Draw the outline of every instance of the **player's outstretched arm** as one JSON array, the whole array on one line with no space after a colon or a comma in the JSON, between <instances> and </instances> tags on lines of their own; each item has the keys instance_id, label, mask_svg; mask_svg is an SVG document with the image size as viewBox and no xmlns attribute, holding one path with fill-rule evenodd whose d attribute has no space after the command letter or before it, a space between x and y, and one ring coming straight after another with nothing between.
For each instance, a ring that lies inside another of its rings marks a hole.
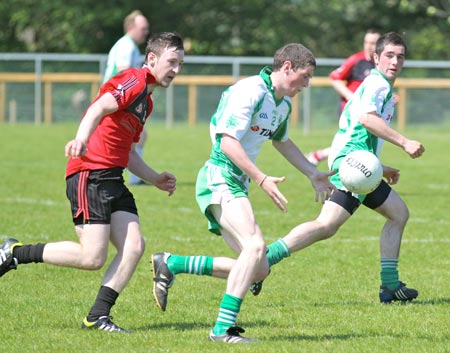
<instances>
[{"instance_id":1,"label":"player's outstretched arm","mask_svg":"<svg viewBox=\"0 0 450 353\"><path fill-rule=\"evenodd\" d=\"M329 180L329 177L336 172L321 172L314 165L309 162L292 140L289 139L283 142L279 141L273 141L273 145L292 165L309 178L315 191L315 199L316 203L320 199L322 203L335 187Z\"/></svg>"},{"instance_id":2,"label":"player's outstretched arm","mask_svg":"<svg viewBox=\"0 0 450 353\"><path fill-rule=\"evenodd\" d=\"M362 114L360 118L361 123L368 131L377 136L395 145L400 147L412 158L418 158L424 153L425 149L423 145L419 142L414 140L409 139L390 127L384 120L380 118L376 112L372 112L370 113Z\"/></svg>"},{"instance_id":3,"label":"player's outstretched arm","mask_svg":"<svg viewBox=\"0 0 450 353\"><path fill-rule=\"evenodd\" d=\"M266 192L279 209L285 212L286 210L286 205L288 201L278 188L277 184L284 181L286 177L275 177L264 174L253 162L249 157L238 140L228 135L224 134L221 141L221 149L224 154Z\"/></svg>"},{"instance_id":4,"label":"player's outstretched arm","mask_svg":"<svg viewBox=\"0 0 450 353\"><path fill-rule=\"evenodd\" d=\"M139 154L135 150L135 144L133 144L130 153L129 157L129 161L127 167L130 171L141 179L146 181L150 183L161 190L167 191L170 197L175 191L176 189L176 178L172 173L166 172L159 173L149 166L145 162Z\"/></svg>"}]
</instances>

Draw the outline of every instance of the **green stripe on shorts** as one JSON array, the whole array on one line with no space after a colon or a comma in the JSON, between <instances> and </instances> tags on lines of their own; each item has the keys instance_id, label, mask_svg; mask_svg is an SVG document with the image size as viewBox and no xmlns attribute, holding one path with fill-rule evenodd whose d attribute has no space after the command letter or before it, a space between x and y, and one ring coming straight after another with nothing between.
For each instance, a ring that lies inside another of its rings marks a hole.
<instances>
[{"instance_id":1,"label":"green stripe on shorts","mask_svg":"<svg viewBox=\"0 0 450 353\"><path fill-rule=\"evenodd\" d=\"M231 199L241 197L248 197L248 191L247 186L236 178L224 168L208 163L207 162L200 170L197 177L196 186L196 199L201 211L205 215L208 220L208 230L215 234L221 235L220 229L221 227L215 218L207 208L212 204L220 204L220 200L224 197Z\"/></svg>"}]
</instances>

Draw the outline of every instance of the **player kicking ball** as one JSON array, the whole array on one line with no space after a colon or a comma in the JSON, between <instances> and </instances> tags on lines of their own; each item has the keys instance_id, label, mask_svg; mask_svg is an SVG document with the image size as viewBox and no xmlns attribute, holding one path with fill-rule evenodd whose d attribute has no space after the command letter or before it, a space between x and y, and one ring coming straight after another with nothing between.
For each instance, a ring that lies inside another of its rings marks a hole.
<instances>
[{"instance_id":1,"label":"player kicking ball","mask_svg":"<svg viewBox=\"0 0 450 353\"><path fill-rule=\"evenodd\" d=\"M161 253L153 254L154 285L153 292L158 305L162 310L166 309L168 292L176 274L186 273L228 278L227 291L221 304L216 324L210 334L210 339L225 342L247 342L248 339L240 336L241 331L235 329L235 321L243 298L252 281L256 282L256 295L262 287L258 279L268 274L267 261L269 268L296 251L303 249L316 242L333 236L362 204L383 216L386 220L381 232L380 247L381 283L379 293L380 303L405 302L417 298L419 291L408 287L399 279L398 260L402 236L409 217L409 212L405 203L391 187L399 181L399 169L383 166L384 179L373 192L366 195L352 194L341 183L338 171L342 159L354 150L364 149L379 155L384 140L401 148L412 158L419 158L426 151L421 143L407 138L389 126L394 113L392 90L395 79L401 71L405 60L406 44L399 34L391 32L380 37L376 44L375 67L347 104L341 116L339 129L334 138L329 163L331 170L336 172L330 179L334 186L319 215L315 220L298 225L285 236L265 248L257 236L259 243L252 249L256 255L245 257L251 251L245 247L254 244L243 236L233 241L227 236L223 236L229 246L240 251L238 259L197 256L183 256ZM235 197L218 198L222 209L213 204L204 212L210 223L210 229L220 230L224 234L246 231L248 238L260 232L256 222L250 229L245 222L238 223L239 216L254 220L253 213L248 213L249 209L238 204L236 194L229 188L229 194ZM203 186L208 181L212 191L221 189L221 182L215 182L214 175L226 185L231 177L220 171L216 174L199 172L197 196L203 206L202 198L211 196ZM265 176L262 172L253 174L250 169L248 174L267 192L280 207L286 200L272 188L282 179ZM218 119L217 141L215 147L226 150L220 124ZM236 164L222 163L222 168L232 167ZM228 218L230 214L237 216L234 223ZM259 267L251 272L250 264L255 264ZM233 282L235 278L240 278L242 282ZM225 127L232 126L229 120Z\"/></svg>"},{"instance_id":2,"label":"player kicking ball","mask_svg":"<svg viewBox=\"0 0 450 353\"><path fill-rule=\"evenodd\" d=\"M185 273L214 276L227 279L226 291L220 304L216 322L209 334L210 341L230 343L250 343L256 340L240 335L245 331L235 324L243 301L251 284L266 277L269 271L263 234L256 220L248 195L250 180L267 194L281 211L286 211L287 200L279 190L277 184L285 181L284 177L269 176L257 167L255 162L264 142L270 139L273 145L292 165L309 178L316 192L316 200L323 199L333 187L329 180L330 172L321 172L307 160L288 135L290 114L292 107L291 98L308 86L316 66L316 61L312 53L301 44L293 43L280 48L275 54L272 67L264 67L259 74L239 81L223 92L221 100L211 122L213 145L209 159L199 171L196 186L196 198L202 212L209 222L209 230L216 235L221 235L226 244L237 253L237 259L202 256L180 256L163 253L154 254L152 258L154 277L153 293L160 309L164 311L167 305L167 294L176 274Z\"/></svg>"}]
</instances>

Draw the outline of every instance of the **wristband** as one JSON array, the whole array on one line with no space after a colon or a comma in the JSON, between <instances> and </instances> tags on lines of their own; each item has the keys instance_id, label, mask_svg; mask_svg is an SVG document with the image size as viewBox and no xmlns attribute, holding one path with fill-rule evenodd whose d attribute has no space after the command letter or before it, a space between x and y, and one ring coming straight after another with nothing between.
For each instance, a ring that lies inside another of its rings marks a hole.
<instances>
[{"instance_id":1,"label":"wristband","mask_svg":"<svg viewBox=\"0 0 450 353\"><path fill-rule=\"evenodd\" d=\"M267 179L267 175L263 175L265 176L260 180L262 181L258 182L258 186L262 186L263 182Z\"/></svg>"}]
</instances>

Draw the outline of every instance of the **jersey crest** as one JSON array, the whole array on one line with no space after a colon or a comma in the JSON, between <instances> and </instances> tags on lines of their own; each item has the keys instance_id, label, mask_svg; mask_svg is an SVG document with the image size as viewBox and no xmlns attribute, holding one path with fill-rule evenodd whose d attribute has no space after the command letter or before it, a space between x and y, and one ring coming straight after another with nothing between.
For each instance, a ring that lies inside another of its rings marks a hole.
<instances>
[{"instance_id":1,"label":"jersey crest","mask_svg":"<svg viewBox=\"0 0 450 353\"><path fill-rule=\"evenodd\" d=\"M148 102L146 98L147 94L147 89L144 89L140 95L138 97L126 110L131 113L137 118L138 118L141 123L141 124L145 124L146 120L147 120L148 110Z\"/></svg>"}]
</instances>

